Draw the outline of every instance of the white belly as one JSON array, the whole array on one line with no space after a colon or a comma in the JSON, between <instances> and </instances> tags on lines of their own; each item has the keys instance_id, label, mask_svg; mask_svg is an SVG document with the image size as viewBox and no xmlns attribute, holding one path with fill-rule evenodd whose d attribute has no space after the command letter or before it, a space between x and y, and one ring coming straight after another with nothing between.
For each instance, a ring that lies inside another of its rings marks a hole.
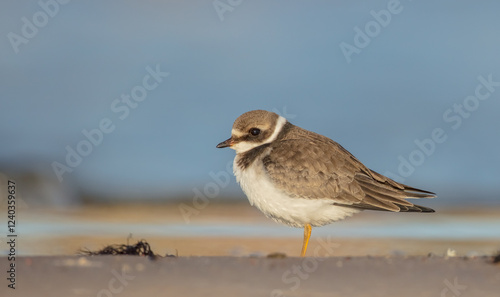
<instances>
[{"instance_id":1,"label":"white belly","mask_svg":"<svg viewBox=\"0 0 500 297\"><path fill-rule=\"evenodd\" d=\"M359 212L359 210L351 208L333 205L331 199L310 199L294 197L290 197L280 190L275 187L270 179L267 175L261 161L257 160L245 170L241 170L237 165L238 156L236 156L233 166L234 173L238 182L248 198L251 205L254 205L268 217L280 223L295 227L302 227L306 224L310 224L313 226L322 226L345 218L355 213Z\"/></svg>"}]
</instances>

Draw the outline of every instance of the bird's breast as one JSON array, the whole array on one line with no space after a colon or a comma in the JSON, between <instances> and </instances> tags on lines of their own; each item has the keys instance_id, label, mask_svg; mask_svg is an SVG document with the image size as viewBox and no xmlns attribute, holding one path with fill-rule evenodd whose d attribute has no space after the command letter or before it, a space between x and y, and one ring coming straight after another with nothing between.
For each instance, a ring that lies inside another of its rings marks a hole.
<instances>
[{"instance_id":1,"label":"bird's breast","mask_svg":"<svg viewBox=\"0 0 500 297\"><path fill-rule=\"evenodd\" d=\"M269 177L266 172L261 159L255 160L252 164L245 168L238 165L238 154L234 161L233 168L236 179L249 200L250 204L256 207L268 217L278 222L294 227L302 227L306 224L310 224L313 226L321 226L347 217L358 211L351 208L342 207L333 205L332 201L328 199L313 199L297 197L292 197L277 187Z\"/></svg>"}]
</instances>

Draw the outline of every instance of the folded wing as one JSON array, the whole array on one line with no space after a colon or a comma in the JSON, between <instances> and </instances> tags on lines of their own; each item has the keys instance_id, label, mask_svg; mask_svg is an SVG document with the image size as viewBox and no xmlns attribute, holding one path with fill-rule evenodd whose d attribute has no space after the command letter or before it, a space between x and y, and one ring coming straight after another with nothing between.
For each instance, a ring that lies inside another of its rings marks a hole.
<instances>
[{"instance_id":1,"label":"folded wing","mask_svg":"<svg viewBox=\"0 0 500 297\"><path fill-rule=\"evenodd\" d=\"M336 142L318 134L307 133L300 139L284 139L277 141L272 147L271 153L263 159L264 167L268 175L278 187L292 197L301 197L309 199L330 199L332 204L362 209L379 210L399 212L435 212L432 209L414 204L406 200L414 198L432 198L436 195L430 192L410 187L392 180L367 168L351 154Z\"/></svg>"}]
</instances>

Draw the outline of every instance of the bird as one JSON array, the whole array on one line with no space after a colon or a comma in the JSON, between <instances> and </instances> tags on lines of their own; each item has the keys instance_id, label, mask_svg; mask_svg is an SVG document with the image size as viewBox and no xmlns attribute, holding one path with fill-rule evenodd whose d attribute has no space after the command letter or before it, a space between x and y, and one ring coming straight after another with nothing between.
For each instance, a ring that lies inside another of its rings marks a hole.
<instances>
[{"instance_id":1,"label":"bird","mask_svg":"<svg viewBox=\"0 0 500 297\"><path fill-rule=\"evenodd\" d=\"M251 204L260 210L267 217L277 222L293 227L304 228L304 236L300 257L305 256L313 227L320 227L346 218L365 210L432 213L434 209L414 204L406 200L412 198L436 198L435 193L411 187L393 180L368 168L342 146L328 137L307 130L294 125L281 115L265 110L252 110L241 115L233 123L230 138L218 144L216 148L231 148L237 152L233 162L233 172L237 181Z\"/></svg>"}]
</instances>

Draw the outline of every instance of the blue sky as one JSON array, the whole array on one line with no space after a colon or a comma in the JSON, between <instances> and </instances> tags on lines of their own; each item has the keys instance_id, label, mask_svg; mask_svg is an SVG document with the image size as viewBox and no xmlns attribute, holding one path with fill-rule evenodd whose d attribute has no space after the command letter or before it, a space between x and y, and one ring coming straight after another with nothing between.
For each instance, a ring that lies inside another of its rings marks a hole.
<instances>
[{"instance_id":1,"label":"blue sky","mask_svg":"<svg viewBox=\"0 0 500 297\"><path fill-rule=\"evenodd\" d=\"M101 121L108 119L114 128L100 140L72 171L63 174L63 183L71 182L91 193L118 196L189 196L214 181L210 173L222 173L234 155L233 151L215 149L217 143L228 138L234 119L242 113L254 109L273 110L287 116L291 122L336 140L372 169L384 174L390 172L404 178L404 183L437 192L442 202L473 200L499 200L498 167L500 88L494 84L500 80L499 2L486 0L479 5L466 1L334 1L239 1L72 1L66 4L41 0L42 6L37 1L7 2L0 3L0 138L0 163L7 167L37 168L54 178L53 161L66 165L67 146L73 149L88 138L81 132L98 128ZM243 195L232 178L230 184L220 189L220 196ZM152 78L147 67L168 73L159 83ZM414 162L413 170L400 170L403 160ZM134 95L142 101L128 104L121 98ZM353 52L347 56L340 48L348 44ZM156 87L143 93L145 80ZM128 106L127 116L120 120L124 107ZM427 143L427 152L419 146L415 143ZM425 139L433 139L434 149Z\"/></svg>"}]
</instances>

